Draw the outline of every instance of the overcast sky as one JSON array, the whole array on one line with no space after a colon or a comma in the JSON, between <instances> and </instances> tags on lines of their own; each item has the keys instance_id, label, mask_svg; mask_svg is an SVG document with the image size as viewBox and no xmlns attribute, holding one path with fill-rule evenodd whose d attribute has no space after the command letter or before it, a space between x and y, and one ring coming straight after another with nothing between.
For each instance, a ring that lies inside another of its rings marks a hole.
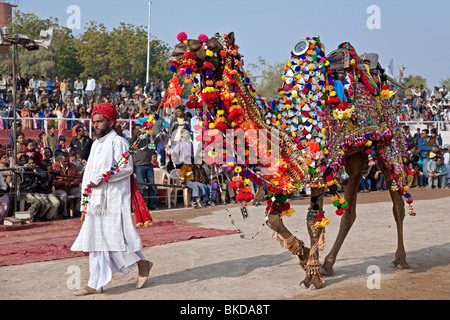
<instances>
[{"instance_id":1,"label":"overcast sky","mask_svg":"<svg viewBox=\"0 0 450 320\"><path fill-rule=\"evenodd\" d=\"M391 60L394 59L394 75L398 75L397 65L403 65L408 68L406 74L421 75L428 80L428 87L439 85L439 81L450 77L449 49L450 45L448 18L450 11L450 0L430 0L426 1L414 0L341 0L337 1L289 0L270 1L266 0L211 0L207 1L193 0L153 0L151 10L151 32L153 36L173 46L177 43L176 37L179 32L186 32L190 38L195 38L204 33L211 37L215 32L226 33L234 31L247 65L257 62L259 56L270 63L287 62L295 42L304 38L319 35L326 47L328 53L344 42L351 42L360 54L367 52L378 52L383 67L387 68ZM95 20L111 29L122 22L148 26L149 0L111 0L107 1L89 0L65 0L51 1L19 0L19 9L26 12L33 12L42 18L57 17L61 25L72 24L74 11L67 12L69 8L79 7L81 28L74 33L81 32L89 21Z\"/></svg>"}]
</instances>

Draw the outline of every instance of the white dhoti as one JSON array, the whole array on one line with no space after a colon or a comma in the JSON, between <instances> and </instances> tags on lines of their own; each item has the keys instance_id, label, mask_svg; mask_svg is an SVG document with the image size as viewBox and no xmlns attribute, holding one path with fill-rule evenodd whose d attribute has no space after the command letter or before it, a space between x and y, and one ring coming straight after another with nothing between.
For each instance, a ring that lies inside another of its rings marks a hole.
<instances>
[{"instance_id":1,"label":"white dhoti","mask_svg":"<svg viewBox=\"0 0 450 320\"><path fill-rule=\"evenodd\" d=\"M89 252L89 268L90 276L88 284L89 287L98 291L99 293L111 280L114 273L121 273L128 276L128 273L136 267L138 262L146 259L140 251L138 252Z\"/></svg>"}]
</instances>

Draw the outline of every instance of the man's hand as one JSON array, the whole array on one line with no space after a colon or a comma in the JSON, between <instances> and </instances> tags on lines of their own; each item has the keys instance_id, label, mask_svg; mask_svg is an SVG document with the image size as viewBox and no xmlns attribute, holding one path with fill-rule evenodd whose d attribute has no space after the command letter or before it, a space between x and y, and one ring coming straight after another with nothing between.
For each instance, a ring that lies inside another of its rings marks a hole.
<instances>
[{"instance_id":1,"label":"man's hand","mask_svg":"<svg viewBox=\"0 0 450 320\"><path fill-rule=\"evenodd\" d=\"M92 182L90 182L91 187L94 188L98 186L98 185Z\"/></svg>"}]
</instances>

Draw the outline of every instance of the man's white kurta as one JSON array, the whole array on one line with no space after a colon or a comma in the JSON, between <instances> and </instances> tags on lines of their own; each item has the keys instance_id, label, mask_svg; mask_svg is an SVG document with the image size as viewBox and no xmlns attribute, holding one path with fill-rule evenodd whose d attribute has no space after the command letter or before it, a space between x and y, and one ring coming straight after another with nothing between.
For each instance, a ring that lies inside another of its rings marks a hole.
<instances>
[{"instance_id":1,"label":"man's white kurta","mask_svg":"<svg viewBox=\"0 0 450 320\"><path fill-rule=\"evenodd\" d=\"M111 176L108 183L102 181L102 176L123 158L123 154L129 150L129 143L113 130L106 136L94 142L83 178L82 188L83 192L91 181L99 186L94 188L89 198L85 220L78 237L72 247L71 251L96 252L139 252L142 248L142 241L131 217L131 191L130 178L133 173L133 165L131 157L128 164L121 166L119 172Z\"/></svg>"}]
</instances>

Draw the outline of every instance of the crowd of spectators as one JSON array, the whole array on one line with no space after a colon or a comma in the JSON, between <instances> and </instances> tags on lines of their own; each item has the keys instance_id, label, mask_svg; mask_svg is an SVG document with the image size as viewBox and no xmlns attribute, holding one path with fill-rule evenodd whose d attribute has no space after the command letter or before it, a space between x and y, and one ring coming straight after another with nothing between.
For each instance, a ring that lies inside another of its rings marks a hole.
<instances>
[{"instance_id":1,"label":"crowd of spectators","mask_svg":"<svg viewBox=\"0 0 450 320\"><path fill-rule=\"evenodd\" d=\"M416 87L410 86L405 90L398 89L397 93L392 100L397 120L405 122L412 121L427 122L427 123L431 129L432 122L441 121L450 121L450 93L445 86L439 87L435 86L433 90L429 91L421 85Z\"/></svg>"},{"instance_id":2,"label":"crowd of spectators","mask_svg":"<svg viewBox=\"0 0 450 320\"><path fill-rule=\"evenodd\" d=\"M89 75L85 85L81 79L38 77L18 74L16 99L18 122L16 126L17 145L13 146L13 134L11 133L8 146L0 150L0 221L10 213L10 199L7 194L13 189L14 175L8 168L14 146L17 151L17 164L21 169L20 182L21 200L28 204L28 210L33 211L36 220L50 220L70 217L69 211L76 217L80 215L80 184L95 136L90 138L89 128L91 112L96 103L109 102L115 105L121 120L133 120L132 125L128 122L118 122L116 131L132 143L137 139L142 122L138 121L156 112L164 94L164 84L160 78L143 86L121 78L116 81L106 78L102 82ZM163 168L169 172L178 169L182 186L192 191L192 207L214 206L219 200L217 196L220 191L227 192L231 203L236 203L234 188L229 187L233 179L232 173L220 167L197 161L204 158L201 143L197 138L202 109L197 107L192 114L179 105L174 114L162 114L154 128L159 133L154 141L155 149L141 149L133 156L135 173L143 196L147 192L148 206L152 211L157 208L157 189L155 185L154 168ZM436 128L420 130L412 136L408 126L402 128L408 141L408 187L447 188L449 165L449 145L443 145L441 136ZM400 90L392 102L399 121L448 121L450 117L449 94L445 87L435 89L430 94L422 87L410 88L404 92ZM0 75L0 129L12 129L12 104L12 75L5 79ZM360 191L386 190L386 183L373 153L365 169ZM39 138L35 141L24 135L27 130L40 130ZM64 135L69 129L71 133L70 138ZM150 141L141 141L142 148Z\"/></svg>"}]
</instances>

